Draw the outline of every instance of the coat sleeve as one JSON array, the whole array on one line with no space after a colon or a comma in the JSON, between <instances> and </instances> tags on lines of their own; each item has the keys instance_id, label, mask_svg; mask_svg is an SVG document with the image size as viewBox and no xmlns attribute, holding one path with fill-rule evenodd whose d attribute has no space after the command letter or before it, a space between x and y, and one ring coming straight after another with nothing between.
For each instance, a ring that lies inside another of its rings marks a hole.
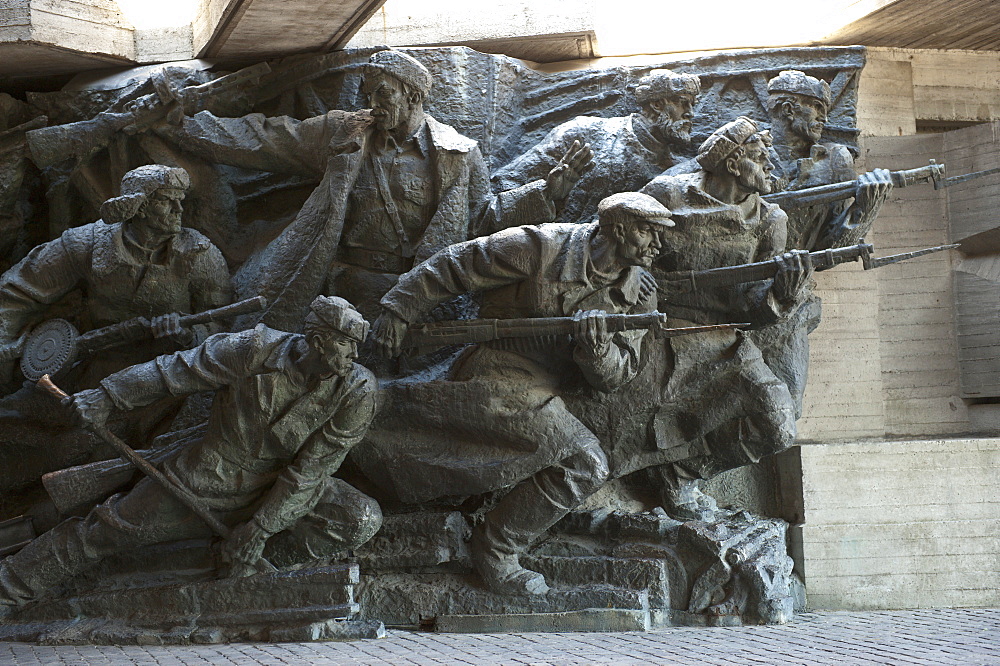
<instances>
[{"instance_id":1,"label":"coat sleeve","mask_svg":"<svg viewBox=\"0 0 1000 666\"><path fill-rule=\"evenodd\" d=\"M190 277L190 299L193 313L224 306L232 303L232 288L226 262L219 249L206 238L204 242L208 245L197 256L193 264ZM223 322L214 322L193 327L198 345L209 336L224 331Z\"/></svg>"},{"instance_id":2,"label":"coat sleeve","mask_svg":"<svg viewBox=\"0 0 1000 666\"><path fill-rule=\"evenodd\" d=\"M476 237L492 233L510 227L555 221L558 212L555 205L546 193L546 180L537 179L522 185L506 189L495 195L491 192L486 164L477 146L469 155L470 177L469 181L470 225L470 236Z\"/></svg>"},{"instance_id":3,"label":"coat sleeve","mask_svg":"<svg viewBox=\"0 0 1000 666\"><path fill-rule=\"evenodd\" d=\"M349 451L364 437L377 411L377 394L374 376L369 375L350 394L336 412L319 431L313 434L290 465L281 472L256 511L254 520L260 528L270 535L289 527L312 510L322 497L325 482L340 466Z\"/></svg>"},{"instance_id":4,"label":"coat sleeve","mask_svg":"<svg viewBox=\"0 0 1000 666\"><path fill-rule=\"evenodd\" d=\"M575 139L586 143L586 136L579 124L579 120L573 120L554 128L536 145L497 171L493 177L494 188L501 191L511 190L533 181L545 178L551 169L555 167Z\"/></svg>"},{"instance_id":5,"label":"coat sleeve","mask_svg":"<svg viewBox=\"0 0 1000 666\"><path fill-rule=\"evenodd\" d=\"M37 316L84 281L90 272L92 248L92 233L89 225L64 232L60 238L36 247L23 259L0 276L0 342L10 342L17 338L31 322Z\"/></svg>"},{"instance_id":6,"label":"coat sleeve","mask_svg":"<svg viewBox=\"0 0 1000 666\"><path fill-rule=\"evenodd\" d=\"M640 369L641 349L647 330L636 330L616 333L612 334L610 343L607 348L595 354L585 347L577 345L574 349L573 358L590 385L602 392L613 392L633 379ZM657 309L657 299L655 290L632 309L633 313L651 312Z\"/></svg>"},{"instance_id":7,"label":"coat sleeve","mask_svg":"<svg viewBox=\"0 0 1000 666\"><path fill-rule=\"evenodd\" d=\"M211 162L252 169L309 176L322 176L326 164L326 148L331 139L338 111L300 121L287 116L269 117L257 113L237 118L220 118L204 110L192 117L186 117L180 129L166 128L158 130L161 135L174 141L185 150Z\"/></svg>"},{"instance_id":8,"label":"coat sleeve","mask_svg":"<svg viewBox=\"0 0 1000 666\"><path fill-rule=\"evenodd\" d=\"M128 410L147 405L161 398L173 396L178 397L216 389L232 384L261 372L274 352L291 334L280 332L259 324L256 328L234 333L221 333L212 336L196 347L172 354L164 355L148 362L132 366L102 379L101 384L118 409Z\"/></svg>"},{"instance_id":9,"label":"coat sleeve","mask_svg":"<svg viewBox=\"0 0 1000 666\"><path fill-rule=\"evenodd\" d=\"M402 276L399 281L381 300L381 305L409 323L417 323L435 306L459 295L496 288L525 280L537 272L544 247L536 227L514 227L485 237L452 245L438 252Z\"/></svg>"}]
</instances>

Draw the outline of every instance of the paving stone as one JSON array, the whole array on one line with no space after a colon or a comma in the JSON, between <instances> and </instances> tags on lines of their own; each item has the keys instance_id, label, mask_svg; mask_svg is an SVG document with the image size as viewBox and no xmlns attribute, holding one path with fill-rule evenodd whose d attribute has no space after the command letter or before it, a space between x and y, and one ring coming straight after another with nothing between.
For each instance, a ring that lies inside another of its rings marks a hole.
<instances>
[{"instance_id":1,"label":"paving stone","mask_svg":"<svg viewBox=\"0 0 1000 666\"><path fill-rule=\"evenodd\" d=\"M938 610L870 612L815 612L802 614L788 625L760 627L677 627L642 633L439 634L390 631L385 639L339 643L195 645L187 646L44 646L22 643L0 643L0 666L136 666L201 666L220 664L228 666L281 666L416 665L457 664L471 666L571 666L590 664L748 665L816 666L849 664L870 665L897 664L901 666L955 664L978 666L1000 666L1000 609L946 609Z\"/></svg>"}]
</instances>

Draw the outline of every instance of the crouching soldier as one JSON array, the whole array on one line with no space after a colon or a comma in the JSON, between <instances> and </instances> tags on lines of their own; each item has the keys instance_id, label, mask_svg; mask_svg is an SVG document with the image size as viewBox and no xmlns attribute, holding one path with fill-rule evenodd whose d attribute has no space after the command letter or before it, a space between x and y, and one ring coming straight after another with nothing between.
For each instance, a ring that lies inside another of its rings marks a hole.
<instances>
[{"instance_id":1,"label":"crouching soldier","mask_svg":"<svg viewBox=\"0 0 1000 666\"><path fill-rule=\"evenodd\" d=\"M370 325L345 299L321 296L312 301L302 334L281 332L262 325L238 333L213 335L199 346L120 371L102 380L100 388L78 392L70 399L85 420L102 425L113 409L130 410L166 396L180 396L208 390L217 390L205 435L161 465L167 479L186 488L232 532L221 550L233 576L253 574L262 556L279 568L329 558L369 540L381 525L381 512L376 502L333 475L350 449L364 436L376 412L376 380L367 369L353 362ZM158 483L146 477L127 493L114 495L81 518L69 518L0 563L0 614L39 596L109 556L156 543L211 536L208 525Z\"/></svg>"}]
</instances>

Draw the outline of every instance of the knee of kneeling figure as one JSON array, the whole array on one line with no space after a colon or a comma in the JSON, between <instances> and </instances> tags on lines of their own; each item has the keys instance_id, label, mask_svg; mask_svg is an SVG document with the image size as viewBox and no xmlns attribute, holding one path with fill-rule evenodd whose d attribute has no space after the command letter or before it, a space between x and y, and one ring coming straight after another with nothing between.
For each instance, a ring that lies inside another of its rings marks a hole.
<instances>
[{"instance_id":1,"label":"knee of kneeling figure","mask_svg":"<svg viewBox=\"0 0 1000 666\"><path fill-rule=\"evenodd\" d=\"M364 501L360 502L355 527L351 534L349 547L354 548L359 546L371 539L379 530L383 521L383 514L377 501L367 496Z\"/></svg>"}]
</instances>

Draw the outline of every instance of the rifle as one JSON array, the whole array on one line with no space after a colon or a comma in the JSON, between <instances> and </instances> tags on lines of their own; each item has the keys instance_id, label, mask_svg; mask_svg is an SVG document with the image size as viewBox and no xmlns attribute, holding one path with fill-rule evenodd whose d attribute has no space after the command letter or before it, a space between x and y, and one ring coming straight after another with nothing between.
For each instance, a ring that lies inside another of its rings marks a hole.
<instances>
[{"instance_id":1,"label":"rifle","mask_svg":"<svg viewBox=\"0 0 1000 666\"><path fill-rule=\"evenodd\" d=\"M40 168L48 168L71 158L77 163L84 162L107 145L115 135L120 133L135 134L144 131L164 119L175 124L179 123L185 114L193 114L204 109L209 98L256 81L271 70L267 63L259 63L203 84L188 86L177 91L171 86L162 70L155 72L151 78L155 92L140 97L129 104L124 113L102 112L92 119L27 131L26 136L33 161Z\"/></svg>"},{"instance_id":2,"label":"rifle","mask_svg":"<svg viewBox=\"0 0 1000 666\"><path fill-rule=\"evenodd\" d=\"M0 155L10 152L17 149L23 149L26 143L25 132L47 126L48 120L47 116L39 116L26 122L4 131L0 132Z\"/></svg>"},{"instance_id":3,"label":"rifle","mask_svg":"<svg viewBox=\"0 0 1000 666\"><path fill-rule=\"evenodd\" d=\"M511 319L475 319L414 324L409 327L402 346L422 354L444 346L488 342L501 339L522 338L532 338L569 335L575 331L575 320L572 316ZM606 314L607 329L610 333L645 329L649 329L659 338L667 338L703 332L744 328L749 327L750 323L739 323L673 328L666 327L667 315L658 311L638 314Z\"/></svg>"},{"instance_id":4,"label":"rifle","mask_svg":"<svg viewBox=\"0 0 1000 666\"><path fill-rule=\"evenodd\" d=\"M773 278L779 270L779 257L770 260L746 264L695 271L677 271L657 277L658 286L662 289L673 289L685 282L691 291L701 289L728 286ZM826 270L840 264L860 260L865 270L875 269L931 253L957 248L960 244L949 244L877 258L873 257L874 248L871 244L861 243L852 246L809 252L814 270Z\"/></svg>"},{"instance_id":5,"label":"rifle","mask_svg":"<svg viewBox=\"0 0 1000 666\"><path fill-rule=\"evenodd\" d=\"M842 182L797 190L786 190L765 195L761 198L770 203L777 204L785 210L833 202L855 196L858 183L857 179ZM889 172L894 187L900 188L929 181L933 183L935 190L954 184L953 179L943 179L945 166L932 159L927 166L906 170Z\"/></svg>"},{"instance_id":6,"label":"rifle","mask_svg":"<svg viewBox=\"0 0 1000 666\"><path fill-rule=\"evenodd\" d=\"M140 341L152 337L149 320L144 317L136 317L126 321L93 330L81 335L71 323L63 319L52 319L38 326L26 336L22 336L23 344L12 346L5 360L9 360L21 356L21 369L27 380L38 381L44 375L54 375L72 366L78 358L87 358L102 350ZM184 329L199 324L209 323L263 310L267 300L258 296L229 305L179 317L179 323Z\"/></svg>"},{"instance_id":7,"label":"rifle","mask_svg":"<svg viewBox=\"0 0 1000 666\"><path fill-rule=\"evenodd\" d=\"M804 207L846 199L855 196L858 180L848 181L798 190L787 190L762 196L765 201L781 206L784 210ZM944 178L945 166L931 159L929 165L913 169L889 172L894 187L901 188L920 183L931 182L936 190L945 188L993 174L1000 173L1000 167Z\"/></svg>"}]
</instances>

